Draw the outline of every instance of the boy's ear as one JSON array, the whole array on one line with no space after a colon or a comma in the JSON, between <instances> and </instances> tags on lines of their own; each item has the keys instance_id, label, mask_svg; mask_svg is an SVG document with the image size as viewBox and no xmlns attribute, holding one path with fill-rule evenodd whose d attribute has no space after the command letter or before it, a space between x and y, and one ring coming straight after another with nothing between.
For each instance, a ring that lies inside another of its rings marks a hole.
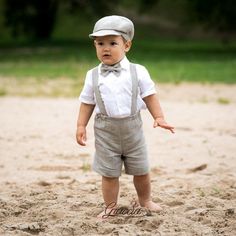
<instances>
[{"instance_id":1,"label":"boy's ear","mask_svg":"<svg viewBox=\"0 0 236 236\"><path fill-rule=\"evenodd\" d=\"M125 42L125 52L128 52L130 49L132 45L132 41L129 40Z\"/></svg>"},{"instance_id":2,"label":"boy's ear","mask_svg":"<svg viewBox=\"0 0 236 236\"><path fill-rule=\"evenodd\" d=\"M92 41L94 42L94 46L96 46L96 40Z\"/></svg>"}]
</instances>

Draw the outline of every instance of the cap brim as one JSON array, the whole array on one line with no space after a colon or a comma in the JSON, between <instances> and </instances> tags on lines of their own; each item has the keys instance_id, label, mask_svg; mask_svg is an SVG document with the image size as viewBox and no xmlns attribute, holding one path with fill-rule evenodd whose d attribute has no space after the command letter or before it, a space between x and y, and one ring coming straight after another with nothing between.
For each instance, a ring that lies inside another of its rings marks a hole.
<instances>
[{"instance_id":1,"label":"cap brim","mask_svg":"<svg viewBox=\"0 0 236 236\"><path fill-rule=\"evenodd\" d=\"M90 38L105 36L108 35L122 35L122 34L116 31L112 30L101 30L94 33L90 34L89 35Z\"/></svg>"}]
</instances>

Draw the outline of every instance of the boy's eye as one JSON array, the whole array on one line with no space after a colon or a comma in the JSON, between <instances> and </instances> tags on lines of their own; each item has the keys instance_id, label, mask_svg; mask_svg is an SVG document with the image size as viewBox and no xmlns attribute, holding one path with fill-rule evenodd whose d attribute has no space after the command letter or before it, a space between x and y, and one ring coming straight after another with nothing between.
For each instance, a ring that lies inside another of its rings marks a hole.
<instances>
[{"instance_id":1,"label":"boy's eye","mask_svg":"<svg viewBox=\"0 0 236 236\"><path fill-rule=\"evenodd\" d=\"M112 47L113 46L118 44L115 42L111 42Z\"/></svg>"},{"instance_id":2,"label":"boy's eye","mask_svg":"<svg viewBox=\"0 0 236 236\"><path fill-rule=\"evenodd\" d=\"M98 42L98 45L101 46L103 45L103 42Z\"/></svg>"}]
</instances>

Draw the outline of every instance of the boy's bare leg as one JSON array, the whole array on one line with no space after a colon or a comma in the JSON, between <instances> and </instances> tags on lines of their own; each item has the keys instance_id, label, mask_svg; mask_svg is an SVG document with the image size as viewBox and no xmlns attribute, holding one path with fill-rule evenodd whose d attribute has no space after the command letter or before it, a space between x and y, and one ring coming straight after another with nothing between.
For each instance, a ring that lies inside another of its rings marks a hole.
<instances>
[{"instance_id":1,"label":"boy's bare leg","mask_svg":"<svg viewBox=\"0 0 236 236\"><path fill-rule=\"evenodd\" d=\"M105 218L105 216L103 215L112 214L112 209L115 209L117 204L119 189L119 178L112 178L103 176L102 179L102 191L106 209L101 213L98 216L98 218Z\"/></svg>"},{"instance_id":2,"label":"boy's bare leg","mask_svg":"<svg viewBox=\"0 0 236 236\"><path fill-rule=\"evenodd\" d=\"M138 176L134 176L133 180L138 196L139 202L142 207L145 207L152 211L161 211L162 209L159 205L153 202L151 198L151 192L150 175L148 174L144 175Z\"/></svg>"}]
</instances>

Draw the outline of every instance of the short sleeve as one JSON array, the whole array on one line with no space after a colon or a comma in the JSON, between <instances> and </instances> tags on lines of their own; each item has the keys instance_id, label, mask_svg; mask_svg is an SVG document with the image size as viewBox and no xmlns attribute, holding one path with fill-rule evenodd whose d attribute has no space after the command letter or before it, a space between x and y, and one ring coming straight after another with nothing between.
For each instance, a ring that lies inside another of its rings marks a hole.
<instances>
[{"instance_id":1,"label":"short sleeve","mask_svg":"<svg viewBox=\"0 0 236 236\"><path fill-rule=\"evenodd\" d=\"M143 98L156 93L155 87L155 83L152 80L149 74L149 73L145 67L141 65L136 65L137 70L137 74L139 82L140 94L141 98Z\"/></svg>"},{"instance_id":2,"label":"short sleeve","mask_svg":"<svg viewBox=\"0 0 236 236\"><path fill-rule=\"evenodd\" d=\"M79 97L79 101L86 104L90 104L95 105L95 101L93 85L92 80L92 70L91 70L87 72L85 80L84 86L81 93Z\"/></svg>"}]
</instances>

